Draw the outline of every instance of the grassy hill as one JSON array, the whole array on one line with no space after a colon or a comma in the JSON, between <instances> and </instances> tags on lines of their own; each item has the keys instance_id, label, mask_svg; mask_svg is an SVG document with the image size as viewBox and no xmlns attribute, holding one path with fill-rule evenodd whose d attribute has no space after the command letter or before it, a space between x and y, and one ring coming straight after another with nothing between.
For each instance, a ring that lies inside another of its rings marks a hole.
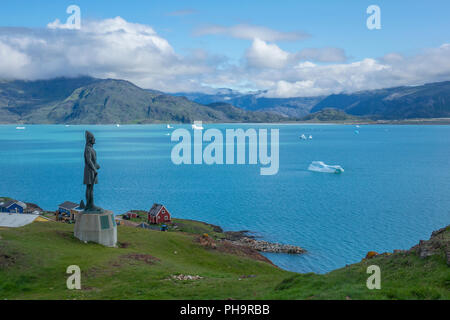
<instances>
[{"instance_id":1,"label":"grassy hill","mask_svg":"<svg viewBox=\"0 0 450 320\"><path fill-rule=\"evenodd\" d=\"M182 225L181 231L163 232L122 226L118 226L119 248L108 248L92 243L85 244L73 237L73 225L54 222L36 222L24 227L12 229L0 228L0 299L232 299L450 299L450 269L446 261L445 248L449 249L450 226L443 230L429 242L422 243L430 248L427 258L420 258L424 251L417 248L407 252L381 255L323 275L311 274L298 274L282 270L272 265L255 252L226 245L219 239L223 236L210 225L188 220L178 220ZM66 267L76 264L82 269L82 290L67 290L66 285ZM382 275L382 290L370 290L366 289L367 266L372 264L380 265ZM200 234L208 232L218 246L214 249L199 242ZM176 280L172 277L181 274L202 276L196 280Z\"/></svg>"},{"instance_id":2,"label":"grassy hill","mask_svg":"<svg viewBox=\"0 0 450 320\"><path fill-rule=\"evenodd\" d=\"M184 97L177 97L153 90L144 90L127 81L110 79L98 79L86 77L78 78L61 78L49 80L29 81L0 81L0 123L59 124L97 124L126 123L151 123L166 122L191 123L195 120L201 120L207 122L267 122L282 121L286 118L266 112L255 112L247 111L239 115L233 107L218 109L193 102Z\"/></svg>"},{"instance_id":3,"label":"grassy hill","mask_svg":"<svg viewBox=\"0 0 450 320\"><path fill-rule=\"evenodd\" d=\"M363 118L358 117L350 115L343 111L338 109L330 108L326 108L316 112L308 115L303 118L302 117L302 121L317 122L331 122L350 121L355 122L353 121L363 120Z\"/></svg>"}]
</instances>

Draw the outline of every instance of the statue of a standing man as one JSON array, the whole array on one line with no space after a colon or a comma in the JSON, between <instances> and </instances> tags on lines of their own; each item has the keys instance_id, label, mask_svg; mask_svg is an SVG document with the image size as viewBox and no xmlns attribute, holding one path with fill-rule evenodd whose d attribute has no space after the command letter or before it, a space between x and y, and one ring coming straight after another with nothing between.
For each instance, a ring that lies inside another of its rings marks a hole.
<instances>
[{"instance_id":1,"label":"statue of a standing man","mask_svg":"<svg viewBox=\"0 0 450 320\"><path fill-rule=\"evenodd\" d=\"M85 165L84 170L84 180L83 182L86 186L86 205L84 209L85 212L101 212L102 209L94 205L94 184L98 183L97 171L100 167L96 160L96 152L93 147L95 143L95 137L91 132L87 131L85 133L86 142L84 154Z\"/></svg>"}]
</instances>

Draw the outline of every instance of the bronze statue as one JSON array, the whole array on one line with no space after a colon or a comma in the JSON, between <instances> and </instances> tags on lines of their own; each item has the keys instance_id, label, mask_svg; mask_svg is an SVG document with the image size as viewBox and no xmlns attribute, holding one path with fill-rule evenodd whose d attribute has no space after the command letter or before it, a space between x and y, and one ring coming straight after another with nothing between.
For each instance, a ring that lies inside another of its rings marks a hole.
<instances>
[{"instance_id":1,"label":"bronze statue","mask_svg":"<svg viewBox=\"0 0 450 320\"><path fill-rule=\"evenodd\" d=\"M86 186L86 204L84 210L86 212L102 212L102 209L94 205L94 184L98 184L98 174L97 170L101 168L96 161L96 152L93 147L95 143L95 137L91 132L87 131L85 133L86 142L84 154L85 163L84 172L84 180L83 182Z\"/></svg>"}]
</instances>

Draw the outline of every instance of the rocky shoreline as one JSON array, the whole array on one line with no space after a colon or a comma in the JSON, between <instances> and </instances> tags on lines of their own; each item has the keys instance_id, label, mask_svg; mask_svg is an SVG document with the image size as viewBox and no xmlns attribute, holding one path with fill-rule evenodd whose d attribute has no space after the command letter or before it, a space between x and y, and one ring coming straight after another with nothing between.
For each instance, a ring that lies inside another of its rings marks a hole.
<instances>
[{"instance_id":1,"label":"rocky shoreline","mask_svg":"<svg viewBox=\"0 0 450 320\"><path fill-rule=\"evenodd\" d=\"M298 246L286 244L276 243L256 239L256 238L249 230L233 231L225 231L219 226L204 222L195 220L196 221L212 227L215 232L222 233L225 235L225 239L233 244L238 246L250 248L259 252L276 253L299 254L303 254L307 252L307 250Z\"/></svg>"},{"instance_id":2,"label":"rocky shoreline","mask_svg":"<svg viewBox=\"0 0 450 320\"><path fill-rule=\"evenodd\" d=\"M232 231L222 232L226 235L226 239L230 241L236 245L249 247L253 249L261 252L276 253L301 254L306 253L305 249L298 246L278 243L274 243L262 240L257 240L254 236L250 235L248 230L244 230L240 231ZM215 225L216 228L221 228Z\"/></svg>"},{"instance_id":3,"label":"rocky shoreline","mask_svg":"<svg viewBox=\"0 0 450 320\"><path fill-rule=\"evenodd\" d=\"M273 243L261 240L258 240L246 237L244 237L238 240L232 241L235 245L246 246L261 252L276 253L300 254L306 253L306 250L300 247L292 245L276 243Z\"/></svg>"}]
</instances>

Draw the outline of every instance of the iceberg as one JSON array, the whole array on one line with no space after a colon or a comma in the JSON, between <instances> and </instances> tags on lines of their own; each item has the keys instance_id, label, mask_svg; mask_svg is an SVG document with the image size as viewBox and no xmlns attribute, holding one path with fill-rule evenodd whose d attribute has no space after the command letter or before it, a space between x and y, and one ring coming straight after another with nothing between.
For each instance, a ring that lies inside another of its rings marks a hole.
<instances>
[{"instance_id":1,"label":"iceberg","mask_svg":"<svg viewBox=\"0 0 450 320\"><path fill-rule=\"evenodd\" d=\"M193 124L192 127L192 129L197 130L203 130L204 129L203 126L195 124Z\"/></svg>"},{"instance_id":2,"label":"iceberg","mask_svg":"<svg viewBox=\"0 0 450 320\"><path fill-rule=\"evenodd\" d=\"M311 171L327 173L340 173L344 172L344 170L341 166L337 165L328 165L321 161L314 161L309 165L308 170Z\"/></svg>"}]
</instances>

